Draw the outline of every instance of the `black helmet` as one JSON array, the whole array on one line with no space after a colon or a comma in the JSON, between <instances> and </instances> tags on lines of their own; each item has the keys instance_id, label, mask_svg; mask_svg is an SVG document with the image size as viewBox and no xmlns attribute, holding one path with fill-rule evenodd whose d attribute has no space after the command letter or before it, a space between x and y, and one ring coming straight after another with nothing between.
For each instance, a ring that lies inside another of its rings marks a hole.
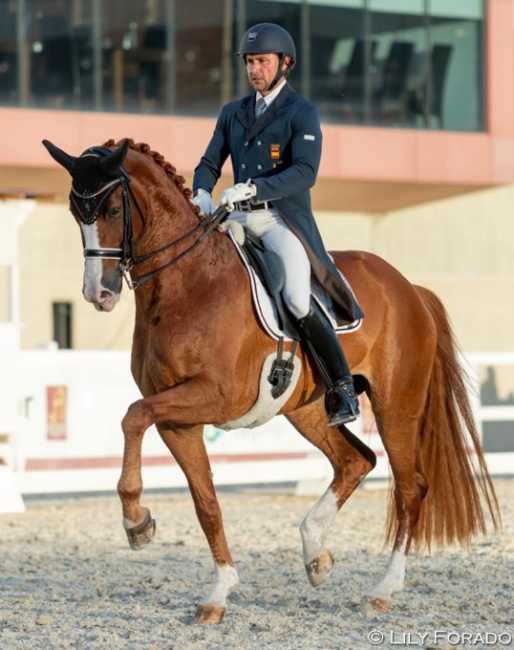
<instances>
[{"instance_id":1,"label":"black helmet","mask_svg":"<svg viewBox=\"0 0 514 650\"><path fill-rule=\"evenodd\" d=\"M237 55L244 57L249 54L260 54L275 53L279 55L280 59L279 72L277 76L270 86L270 90L282 76L287 76L293 68L296 62L296 49L293 39L287 31L278 25L271 23L260 23L247 30L242 39ZM286 56L291 59L287 69L281 72L282 64Z\"/></svg>"},{"instance_id":2,"label":"black helmet","mask_svg":"<svg viewBox=\"0 0 514 650\"><path fill-rule=\"evenodd\" d=\"M262 23L251 27L244 35L237 53L240 57L248 54L271 53L283 54L289 56L294 63L296 59L296 49L293 39L287 31L278 25L271 23Z\"/></svg>"}]
</instances>

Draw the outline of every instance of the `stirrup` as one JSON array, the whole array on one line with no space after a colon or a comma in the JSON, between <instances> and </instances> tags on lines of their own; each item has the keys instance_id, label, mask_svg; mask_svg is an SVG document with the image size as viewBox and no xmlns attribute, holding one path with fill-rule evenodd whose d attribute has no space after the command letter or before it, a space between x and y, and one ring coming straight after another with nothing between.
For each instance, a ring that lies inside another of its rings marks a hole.
<instances>
[{"instance_id":1,"label":"stirrup","mask_svg":"<svg viewBox=\"0 0 514 650\"><path fill-rule=\"evenodd\" d=\"M360 414L357 396L352 383L341 381L328 389L325 395L325 407L327 414L329 426L335 427L355 421Z\"/></svg>"}]
</instances>

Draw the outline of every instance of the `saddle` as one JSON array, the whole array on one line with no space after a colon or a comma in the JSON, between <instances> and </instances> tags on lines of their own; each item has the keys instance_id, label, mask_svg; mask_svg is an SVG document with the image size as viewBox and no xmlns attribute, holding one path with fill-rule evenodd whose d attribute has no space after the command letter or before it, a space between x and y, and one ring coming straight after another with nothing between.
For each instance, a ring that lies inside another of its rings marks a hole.
<instances>
[{"instance_id":1,"label":"saddle","mask_svg":"<svg viewBox=\"0 0 514 650\"><path fill-rule=\"evenodd\" d=\"M265 249L260 239L250 234L237 222L225 221L219 228L228 235L236 249L248 273L256 316L269 336L278 342L277 354L273 362L267 379L271 387L271 394L275 401L282 396L291 384L297 347L301 338L296 321L288 310L282 294L285 282L285 270L281 258L276 254ZM341 326L337 324L331 298L313 277L311 287L311 294L325 314L338 334L354 331L360 327L362 320L359 319L350 324ZM288 357L284 359L284 341L292 341L291 350Z\"/></svg>"}]
</instances>

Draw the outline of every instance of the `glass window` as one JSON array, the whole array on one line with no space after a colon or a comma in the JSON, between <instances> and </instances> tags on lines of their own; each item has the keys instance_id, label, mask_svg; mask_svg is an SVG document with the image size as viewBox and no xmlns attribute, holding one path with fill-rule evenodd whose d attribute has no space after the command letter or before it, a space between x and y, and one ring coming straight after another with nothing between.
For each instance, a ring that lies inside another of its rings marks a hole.
<instances>
[{"instance_id":1,"label":"glass window","mask_svg":"<svg viewBox=\"0 0 514 650\"><path fill-rule=\"evenodd\" d=\"M201 116L216 116L223 104L250 91L243 64L234 56L245 29L258 22L275 22L289 31L296 42L299 61L290 78L293 85L317 105L324 121L347 124L474 131L484 129L484 51L483 44L484 0L283 0L108 0L0 0L0 104L52 108Z\"/></svg>"},{"instance_id":2,"label":"glass window","mask_svg":"<svg viewBox=\"0 0 514 650\"><path fill-rule=\"evenodd\" d=\"M15 105L19 103L17 83L17 68L18 64L17 43L17 23L16 6L14 2L8 2L5 0L0 0L0 104L5 105Z\"/></svg>"},{"instance_id":3,"label":"glass window","mask_svg":"<svg viewBox=\"0 0 514 650\"><path fill-rule=\"evenodd\" d=\"M28 88L28 97L30 104L51 108L72 108L75 85L75 78L73 38L73 19L69 12L69 3L65 0L44 2L34 2L32 9L27 15L26 31L30 49L27 55L29 71Z\"/></svg>"},{"instance_id":4,"label":"glass window","mask_svg":"<svg viewBox=\"0 0 514 650\"><path fill-rule=\"evenodd\" d=\"M426 60L427 46L427 35L424 5L424 0L370 0L369 5L371 11L370 22L370 39L373 45L372 76L372 105L369 111L371 122L378 125L411 127L415 125L417 113L414 109L416 93L423 87L427 72Z\"/></svg>"},{"instance_id":5,"label":"glass window","mask_svg":"<svg viewBox=\"0 0 514 650\"><path fill-rule=\"evenodd\" d=\"M317 105L324 120L339 123L416 128L429 128L473 131L484 129L483 41L483 0L458 0L449 4L446 0L358 0L309 0L309 21L303 27L309 31L311 71L310 78L310 96Z\"/></svg>"},{"instance_id":6,"label":"glass window","mask_svg":"<svg viewBox=\"0 0 514 650\"><path fill-rule=\"evenodd\" d=\"M72 304L68 302L54 302L52 304L53 340L58 343L60 349L70 349L73 347L72 342Z\"/></svg>"},{"instance_id":7,"label":"glass window","mask_svg":"<svg viewBox=\"0 0 514 650\"><path fill-rule=\"evenodd\" d=\"M337 2L326 0L319 0L309 4L309 20L310 64L311 72L310 97L317 106L323 120L333 122L349 122L355 124L361 124L369 121L365 115L370 104L372 64L372 42L367 38L365 4L364 0L345 0Z\"/></svg>"},{"instance_id":8,"label":"glass window","mask_svg":"<svg viewBox=\"0 0 514 650\"><path fill-rule=\"evenodd\" d=\"M443 0L430 0L429 33L430 55L428 80L422 99L424 114L424 126L454 130L475 131L484 129L485 119L484 99L485 95L484 74L483 19L483 4L481 0L456 0L450 3Z\"/></svg>"},{"instance_id":9,"label":"glass window","mask_svg":"<svg viewBox=\"0 0 514 650\"><path fill-rule=\"evenodd\" d=\"M482 430L482 441L484 449L487 453L514 452L514 432L513 428L514 406L514 367L506 363L501 365L493 365L479 368L480 391Z\"/></svg>"},{"instance_id":10,"label":"glass window","mask_svg":"<svg viewBox=\"0 0 514 650\"><path fill-rule=\"evenodd\" d=\"M309 8L310 72L311 74L310 97L317 106L323 119L338 122L347 120L354 123L363 123L367 77L365 71L370 69L371 61L365 36L365 17L363 1L356 2L350 0L342 2L313 2Z\"/></svg>"}]
</instances>

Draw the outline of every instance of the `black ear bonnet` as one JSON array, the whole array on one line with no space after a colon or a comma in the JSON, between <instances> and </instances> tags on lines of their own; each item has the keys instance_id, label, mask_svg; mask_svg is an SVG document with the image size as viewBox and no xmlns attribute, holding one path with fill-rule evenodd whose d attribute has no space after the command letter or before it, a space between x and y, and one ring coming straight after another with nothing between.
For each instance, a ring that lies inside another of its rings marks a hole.
<instances>
[{"instance_id":1,"label":"black ear bonnet","mask_svg":"<svg viewBox=\"0 0 514 650\"><path fill-rule=\"evenodd\" d=\"M70 172L73 180L70 196L70 201L73 212L82 222L89 225L95 221L101 212L107 200L124 179L127 183L130 179L121 161L115 161L109 165L101 164L106 161L107 156L111 157L113 152L105 147L91 147L84 152L76 160L75 164Z\"/></svg>"}]
</instances>

